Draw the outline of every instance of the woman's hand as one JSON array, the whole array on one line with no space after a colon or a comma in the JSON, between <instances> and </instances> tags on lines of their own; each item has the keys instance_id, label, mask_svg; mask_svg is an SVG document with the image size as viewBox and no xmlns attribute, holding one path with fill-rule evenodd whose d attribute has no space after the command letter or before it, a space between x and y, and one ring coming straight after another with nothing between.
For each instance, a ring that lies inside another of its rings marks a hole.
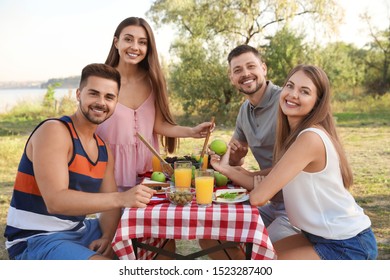
<instances>
[{"instance_id":1,"label":"woman's hand","mask_svg":"<svg viewBox=\"0 0 390 280\"><path fill-rule=\"evenodd\" d=\"M215 127L215 123L209 122L204 122L192 128L192 133L191 137L196 138L202 138L206 137L208 132L210 131L211 132L213 131Z\"/></svg>"},{"instance_id":2,"label":"woman's hand","mask_svg":"<svg viewBox=\"0 0 390 280\"><path fill-rule=\"evenodd\" d=\"M229 164L230 151L230 147L228 145L228 148L226 152L222 157L214 153L210 152L209 155L211 156L210 161L210 162L214 169L222 173L222 174L226 174L228 169L231 167Z\"/></svg>"}]
</instances>

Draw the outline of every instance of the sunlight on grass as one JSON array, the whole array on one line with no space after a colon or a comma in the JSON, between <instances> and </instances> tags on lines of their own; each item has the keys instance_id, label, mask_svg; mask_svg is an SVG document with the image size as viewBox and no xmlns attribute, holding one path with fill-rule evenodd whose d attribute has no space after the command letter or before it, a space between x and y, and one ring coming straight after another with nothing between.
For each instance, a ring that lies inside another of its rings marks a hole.
<instances>
[{"instance_id":1,"label":"sunlight on grass","mask_svg":"<svg viewBox=\"0 0 390 280\"><path fill-rule=\"evenodd\" d=\"M18 164L23 151L23 150L27 137L1 137L0 140L0 182L2 182L2 187L6 186L10 186L11 182L13 182L14 178L16 174L16 168Z\"/></svg>"}]
</instances>

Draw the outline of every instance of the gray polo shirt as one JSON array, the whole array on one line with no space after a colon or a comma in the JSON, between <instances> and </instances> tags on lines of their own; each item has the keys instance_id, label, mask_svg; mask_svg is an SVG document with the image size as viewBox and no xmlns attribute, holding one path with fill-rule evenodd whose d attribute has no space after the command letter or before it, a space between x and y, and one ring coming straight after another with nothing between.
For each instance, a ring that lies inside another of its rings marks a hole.
<instances>
[{"instance_id":1,"label":"gray polo shirt","mask_svg":"<svg viewBox=\"0 0 390 280\"><path fill-rule=\"evenodd\" d=\"M247 100L242 104L236 121L236 126L233 137L239 141L248 143L248 146L252 152L261 169L272 167L273 150L275 141L277 114L279 106L279 98L281 90L281 87L274 85L271 81L267 81L267 87L261 102L255 107ZM282 201L281 192L277 194L278 198L274 197L273 201Z\"/></svg>"}]
</instances>

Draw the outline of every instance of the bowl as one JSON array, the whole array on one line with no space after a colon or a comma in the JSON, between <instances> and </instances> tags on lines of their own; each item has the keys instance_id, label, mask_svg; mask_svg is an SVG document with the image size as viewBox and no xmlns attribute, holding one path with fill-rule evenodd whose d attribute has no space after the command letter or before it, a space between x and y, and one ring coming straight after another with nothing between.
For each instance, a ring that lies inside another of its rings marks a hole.
<instances>
[{"instance_id":1,"label":"bowl","mask_svg":"<svg viewBox=\"0 0 390 280\"><path fill-rule=\"evenodd\" d=\"M167 162L174 168L174 162L179 161L191 161L192 165L195 166L196 169L199 169L200 165L201 164L192 157L187 155L186 156L176 157L178 156L170 157L166 157L165 160Z\"/></svg>"},{"instance_id":2,"label":"bowl","mask_svg":"<svg viewBox=\"0 0 390 280\"><path fill-rule=\"evenodd\" d=\"M191 188L183 189L177 189L174 187L167 187L165 191L167 199L173 204L175 205L182 206L190 205L195 195L195 189Z\"/></svg>"}]
</instances>

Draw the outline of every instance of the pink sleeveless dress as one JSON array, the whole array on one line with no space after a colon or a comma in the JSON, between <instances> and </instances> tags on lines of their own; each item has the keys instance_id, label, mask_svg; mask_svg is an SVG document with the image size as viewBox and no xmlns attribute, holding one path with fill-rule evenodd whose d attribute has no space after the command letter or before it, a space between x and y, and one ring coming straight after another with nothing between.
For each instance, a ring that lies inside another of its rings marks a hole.
<instances>
[{"instance_id":1,"label":"pink sleeveless dress","mask_svg":"<svg viewBox=\"0 0 390 280\"><path fill-rule=\"evenodd\" d=\"M123 191L140 183L141 179L138 175L152 170L152 154L143 142L140 141L136 134L138 132L159 151L159 144L157 136L153 131L155 120L155 99L152 92L141 106L135 110L129 108L119 103L117 105L114 114L104 122L98 126L97 133L108 145L111 149L115 162L115 178L119 191Z\"/></svg>"}]
</instances>

